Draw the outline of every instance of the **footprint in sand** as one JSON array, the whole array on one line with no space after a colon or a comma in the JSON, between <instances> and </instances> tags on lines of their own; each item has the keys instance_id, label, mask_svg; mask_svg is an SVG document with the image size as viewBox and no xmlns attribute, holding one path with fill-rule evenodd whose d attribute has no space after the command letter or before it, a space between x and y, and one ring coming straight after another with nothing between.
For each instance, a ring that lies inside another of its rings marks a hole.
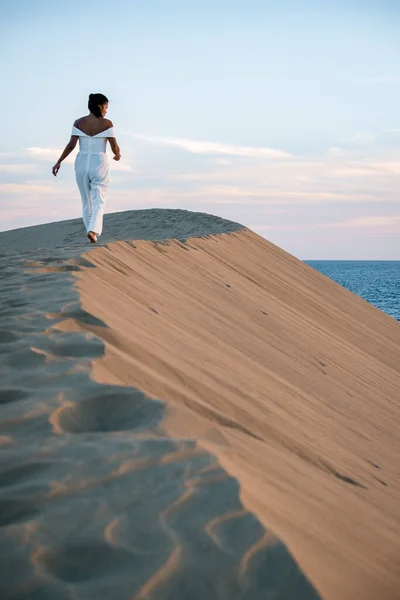
<instances>
[{"instance_id":1,"label":"footprint in sand","mask_svg":"<svg viewBox=\"0 0 400 600\"><path fill-rule=\"evenodd\" d=\"M164 413L164 404L158 401L148 399L143 393L132 388L115 388L111 386L96 386L96 393L78 402L67 401L51 415L50 421L58 432L72 433L95 432L104 432L151 429L156 427L161 420Z\"/></svg>"}]
</instances>

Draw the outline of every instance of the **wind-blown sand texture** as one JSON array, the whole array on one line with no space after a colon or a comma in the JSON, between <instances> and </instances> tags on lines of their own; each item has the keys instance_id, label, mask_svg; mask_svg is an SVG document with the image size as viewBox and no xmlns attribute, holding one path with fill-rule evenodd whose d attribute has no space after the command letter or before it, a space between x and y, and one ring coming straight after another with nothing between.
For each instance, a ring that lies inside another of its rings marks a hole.
<instances>
[{"instance_id":1,"label":"wind-blown sand texture","mask_svg":"<svg viewBox=\"0 0 400 600\"><path fill-rule=\"evenodd\" d=\"M399 454L400 324L393 319L240 225L199 213L154 210L120 213L106 217L104 242L124 239L85 253L79 220L0 234L2 298L0 351L2 459L0 477L0 596L6 598L220 599L339 600L400 598L400 513Z\"/></svg>"}]
</instances>

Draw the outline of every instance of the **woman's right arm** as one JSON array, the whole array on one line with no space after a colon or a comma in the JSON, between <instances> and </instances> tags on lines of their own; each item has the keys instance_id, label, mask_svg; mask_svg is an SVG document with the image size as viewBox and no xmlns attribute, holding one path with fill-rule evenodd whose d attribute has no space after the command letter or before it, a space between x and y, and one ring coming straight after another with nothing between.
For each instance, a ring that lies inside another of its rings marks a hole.
<instances>
[{"instance_id":1,"label":"woman's right arm","mask_svg":"<svg viewBox=\"0 0 400 600\"><path fill-rule=\"evenodd\" d=\"M72 135L70 140L66 146L63 152L55 165L53 166L52 171L53 175L56 177L61 165L61 163L75 148L79 138L79 136Z\"/></svg>"}]
</instances>

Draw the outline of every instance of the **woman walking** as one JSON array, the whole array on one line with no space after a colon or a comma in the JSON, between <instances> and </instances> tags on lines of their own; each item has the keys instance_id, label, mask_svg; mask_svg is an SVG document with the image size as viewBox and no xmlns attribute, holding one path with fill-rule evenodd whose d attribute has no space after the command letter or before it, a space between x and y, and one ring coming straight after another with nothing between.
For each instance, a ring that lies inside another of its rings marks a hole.
<instances>
[{"instance_id":1,"label":"woman walking","mask_svg":"<svg viewBox=\"0 0 400 600\"><path fill-rule=\"evenodd\" d=\"M109 177L109 168L106 147L108 139L114 155L113 160L120 161L120 150L115 137L113 123L105 117L108 106L108 99L102 94L89 94L88 106L90 114L75 120L72 130L71 138L57 162L52 169L53 176L57 176L62 161L74 150L79 138L79 150L75 162L75 174L82 201L83 220L90 242L95 244L102 231L103 217L105 205L105 195L108 187Z\"/></svg>"}]
</instances>

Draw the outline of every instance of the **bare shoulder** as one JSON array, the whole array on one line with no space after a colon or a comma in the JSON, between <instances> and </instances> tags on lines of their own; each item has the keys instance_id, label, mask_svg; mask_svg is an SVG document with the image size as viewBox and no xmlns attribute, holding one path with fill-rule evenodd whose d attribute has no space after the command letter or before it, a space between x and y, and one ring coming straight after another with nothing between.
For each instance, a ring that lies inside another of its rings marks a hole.
<instances>
[{"instance_id":1,"label":"bare shoulder","mask_svg":"<svg viewBox=\"0 0 400 600\"><path fill-rule=\"evenodd\" d=\"M110 128L114 126L112 121L108 119L104 119L105 126L106 124L108 129L109 128Z\"/></svg>"},{"instance_id":2,"label":"bare shoulder","mask_svg":"<svg viewBox=\"0 0 400 600\"><path fill-rule=\"evenodd\" d=\"M79 128L79 125L83 124L85 122L86 118L87 117L81 117L77 119L76 119L74 123L74 126Z\"/></svg>"}]
</instances>

